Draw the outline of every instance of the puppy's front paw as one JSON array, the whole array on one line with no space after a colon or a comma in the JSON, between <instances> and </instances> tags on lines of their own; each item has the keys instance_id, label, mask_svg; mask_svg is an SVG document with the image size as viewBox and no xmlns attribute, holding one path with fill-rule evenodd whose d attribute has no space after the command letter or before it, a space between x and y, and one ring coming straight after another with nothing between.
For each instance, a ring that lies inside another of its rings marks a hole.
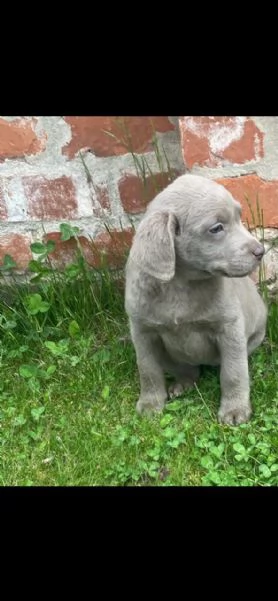
<instances>
[{"instance_id":1,"label":"puppy's front paw","mask_svg":"<svg viewBox=\"0 0 278 601\"><path fill-rule=\"evenodd\" d=\"M220 407L218 414L218 421L223 424L234 425L239 425L248 422L252 414L252 410L250 406L234 406L232 409L230 405L229 407Z\"/></svg>"},{"instance_id":2,"label":"puppy's front paw","mask_svg":"<svg viewBox=\"0 0 278 601\"><path fill-rule=\"evenodd\" d=\"M157 413L162 412L166 401L166 399L164 400L159 401L153 398L145 399L140 399L139 397L138 403L137 401L136 408L137 412L141 415L142 414L150 415L154 413Z\"/></svg>"}]
</instances>

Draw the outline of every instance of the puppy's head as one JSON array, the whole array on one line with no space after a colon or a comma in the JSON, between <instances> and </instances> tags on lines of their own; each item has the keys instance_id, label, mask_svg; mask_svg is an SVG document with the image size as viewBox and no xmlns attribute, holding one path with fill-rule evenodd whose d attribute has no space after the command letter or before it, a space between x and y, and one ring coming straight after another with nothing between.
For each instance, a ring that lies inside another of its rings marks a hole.
<instances>
[{"instance_id":1,"label":"puppy's head","mask_svg":"<svg viewBox=\"0 0 278 601\"><path fill-rule=\"evenodd\" d=\"M258 265L264 253L264 247L246 230L241 221L241 206L224 187L209 179L191 175L186 175L178 178L152 201L136 233L130 255L131 259L146 273L162 281L170 281L177 271L182 272L190 279L200 279L213 276L242 277L252 272Z\"/></svg>"}]
</instances>

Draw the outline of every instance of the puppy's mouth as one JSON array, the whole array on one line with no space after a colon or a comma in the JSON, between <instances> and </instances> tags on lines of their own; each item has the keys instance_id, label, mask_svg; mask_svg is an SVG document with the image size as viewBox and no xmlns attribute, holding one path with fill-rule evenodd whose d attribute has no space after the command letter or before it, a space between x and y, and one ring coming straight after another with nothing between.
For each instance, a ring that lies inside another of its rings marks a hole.
<instances>
[{"instance_id":1,"label":"puppy's mouth","mask_svg":"<svg viewBox=\"0 0 278 601\"><path fill-rule=\"evenodd\" d=\"M244 277L248 275L254 271L254 269L246 268L244 271L243 268L240 272L238 271L234 272L230 271L229 272L223 269L219 269L215 270L211 273L211 275L220 276L231 278L240 278Z\"/></svg>"},{"instance_id":2,"label":"puppy's mouth","mask_svg":"<svg viewBox=\"0 0 278 601\"><path fill-rule=\"evenodd\" d=\"M205 279L215 277L239 278L249 275L256 269L257 265L247 266L243 266L233 269L231 265L231 267L226 269L223 267L219 267L208 269L199 269L194 272L194 278L192 277L191 279L200 279L204 278Z\"/></svg>"},{"instance_id":3,"label":"puppy's mouth","mask_svg":"<svg viewBox=\"0 0 278 601\"><path fill-rule=\"evenodd\" d=\"M249 262L247 259L247 261L235 262L235 264L231 261L227 261L226 265L220 266L215 265L215 268L212 267L210 271L211 276L222 276L230 278L241 278L251 274L251 273L255 271L259 264L259 261L255 259L255 260Z\"/></svg>"}]
</instances>

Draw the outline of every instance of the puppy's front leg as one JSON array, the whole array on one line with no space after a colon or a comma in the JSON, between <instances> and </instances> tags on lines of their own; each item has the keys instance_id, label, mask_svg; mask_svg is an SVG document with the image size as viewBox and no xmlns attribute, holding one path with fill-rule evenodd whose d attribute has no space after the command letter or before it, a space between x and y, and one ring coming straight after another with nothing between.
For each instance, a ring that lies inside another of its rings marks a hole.
<instances>
[{"instance_id":1,"label":"puppy's front leg","mask_svg":"<svg viewBox=\"0 0 278 601\"><path fill-rule=\"evenodd\" d=\"M143 331L137 326L131 323L131 332L133 343L135 348L140 379L140 396L136 406L138 413L151 413L155 411L162 411L167 399L167 394L162 366L161 365L161 342L157 334L147 331Z\"/></svg>"},{"instance_id":2,"label":"puppy's front leg","mask_svg":"<svg viewBox=\"0 0 278 601\"><path fill-rule=\"evenodd\" d=\"M248 364L247 342L244 332L244 324L240 321L225 328L219 339L219 346L221 358L220 380L221 384L221 402L218 414L218 418L220 422L232 425L238 425L248 421L252 412L249 396L250 392Z\"/></svg>"}]
</instances>

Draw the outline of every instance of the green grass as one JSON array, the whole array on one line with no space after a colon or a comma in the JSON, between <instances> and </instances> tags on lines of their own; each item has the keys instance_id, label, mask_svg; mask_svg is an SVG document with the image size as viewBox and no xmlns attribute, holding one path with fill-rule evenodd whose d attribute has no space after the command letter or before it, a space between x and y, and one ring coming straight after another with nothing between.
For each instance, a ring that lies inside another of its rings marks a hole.
<instances>
[{"instance_id":1,"label":"green grass","mask_svg":"<svg viewBox=\"0 0 278 601\"><path fill-rule=\"evenodd\" d=\"M135 405L139 392L139 382L133 346L128 339L128 326L123 304L123 277L121 271L89 270L80 253L74 265L67 268L62 275L51 268L51 245L35 246L38 253L37 264L33 264L34 280L19 287L11 280L5 285L6 273L14 270L10 258L6 258L2 271L3 278L0 296L0 347L1 369L0 394L0 484L6 486L104 486L189 486L204 485L265 486L278 484L278 403L277 380L278 358L278 305L271 304L266 342L250 357L251 396L254 412L251 422L237 427L222 426L216 422L220 396L219 375L216 369L204 369L199 384L180 399L168 404L163 414L149 418L136 415Z\"/></svg>"}]
</instances>

